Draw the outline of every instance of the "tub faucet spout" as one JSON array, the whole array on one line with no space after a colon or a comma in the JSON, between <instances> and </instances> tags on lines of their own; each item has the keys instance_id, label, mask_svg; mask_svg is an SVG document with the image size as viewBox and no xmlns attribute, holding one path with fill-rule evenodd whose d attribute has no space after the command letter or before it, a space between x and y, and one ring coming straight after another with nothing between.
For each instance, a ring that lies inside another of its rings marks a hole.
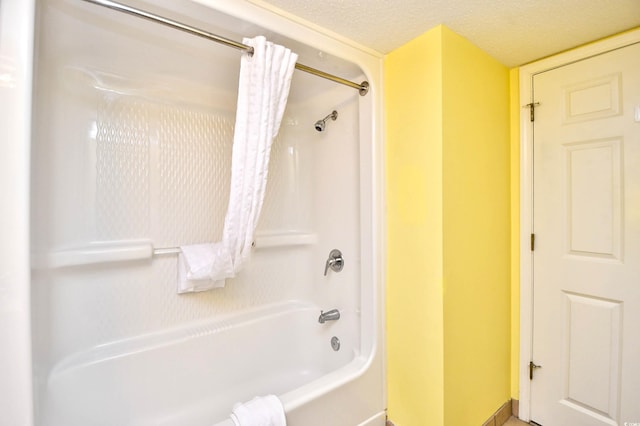
<instances>
[{"instance_id":1,"label":"tub faucet spout","mask_svg":"<svg viewBox=\"0 0 640 426\"><path fill-rule=\"evenodd\" d=\"M322 311L318 319L319 323L324 323L327 321L335 321L339 319L340 318L340 314L338 310L337 309L333 309L331 310L326 312Z\"/></svg>"}]
</instances>

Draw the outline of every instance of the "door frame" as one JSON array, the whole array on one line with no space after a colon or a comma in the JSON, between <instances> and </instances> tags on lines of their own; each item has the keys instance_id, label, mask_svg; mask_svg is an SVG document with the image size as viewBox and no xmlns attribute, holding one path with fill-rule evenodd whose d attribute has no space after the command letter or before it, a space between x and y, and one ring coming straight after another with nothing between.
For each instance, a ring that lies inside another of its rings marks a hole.
<instances>
[{"instance_id":1,"label":"door frame","mask_svg":"<svg viewBox=\"0 0 640 426\"><path fill-rule=\"evenodd\" d=\"M533 77L537 74L640 42L640 27L609 38L586 45L521 67L519 72L520 92L519 102L522 106L520 114L520 250L520 324L519 391L519 418L525 421L530 421L530 405L531 391L528 367L532 354L533 306L532 253L530 249L530 236L533 226L533 126L530 120L530 111L525 105L536 101L532 99L533 85Z\"/></svg>"}]
</instances>

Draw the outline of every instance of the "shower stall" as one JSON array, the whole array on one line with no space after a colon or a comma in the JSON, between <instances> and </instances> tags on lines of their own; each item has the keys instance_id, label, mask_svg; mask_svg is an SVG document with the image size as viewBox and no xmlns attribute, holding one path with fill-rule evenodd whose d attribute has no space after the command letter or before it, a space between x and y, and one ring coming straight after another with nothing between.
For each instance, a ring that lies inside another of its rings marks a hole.
<instances>
[{"instance_id":1,"label":"shower stall","mask_svg":"<svg viewBox=\"0 0 640 426\"><path fill-rule=\"evenodd\" d=\"M127 5L232 40L261 35L298 53L301 66L370 86L366 92L296 69L282 125L272 149L266 193L250 263L223 287L199 293L176 294L179 246L219 241L228 200L235 110L241 52L184 31L79 0L1 0L0 7L0 126L4 129L0 162L0 187L6 202L0 208L0 230L4 240L0 251L0 377L1 410L12 425L65 426L131 425L228 426L233 404L271 393L281 400L289 426L385 425L383 307L384 249L381 120L381 58L374 53L248 2L233 0L129 0Z\"/></svg>"}]
</instances>

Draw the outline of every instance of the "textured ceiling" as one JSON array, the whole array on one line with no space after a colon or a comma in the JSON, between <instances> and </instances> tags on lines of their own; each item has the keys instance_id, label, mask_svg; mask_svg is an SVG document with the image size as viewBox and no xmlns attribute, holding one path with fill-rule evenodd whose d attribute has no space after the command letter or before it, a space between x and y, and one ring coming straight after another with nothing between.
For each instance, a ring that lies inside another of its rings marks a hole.
<instances>
[{"instance_id":1,"label":"textured ceiling","mask_svg":"<svg viewBox=\"0 0 640 426\"><path fill-rule=\"evenodd\" d=\"M505 65L510 67L520 65L592 41L632 28L640 26L640 0L248 0L261 6L284 11L343 36L383 54L391 51L439 24L443 24L466 38Z\"/></svg>"}]
</instances>

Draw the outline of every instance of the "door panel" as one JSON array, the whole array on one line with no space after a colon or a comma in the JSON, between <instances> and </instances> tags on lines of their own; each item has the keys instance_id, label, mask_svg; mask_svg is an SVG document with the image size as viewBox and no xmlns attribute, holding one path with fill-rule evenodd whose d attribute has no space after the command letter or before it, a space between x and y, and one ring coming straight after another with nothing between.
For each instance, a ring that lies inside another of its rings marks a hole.
<instances>
[{"instance_id":1,"label":"door panel","mask_svg":"<svg viewBox=\"0 0 640 426\"><path fill-rule=\"evenodd\" d=\"M567 183L566 190L567 231L566 238L567 255L599 257L620 260L621 248L621 183L622 179L621 160L621 141L618 137L607 140L583 141L565 144L563 148L565 160L564 179Z\"/></svg>"},{"instance_id":2,"label":"door panel","mask_svg":"<svg viewBox=\"0 0 640 426\"><path fill-rule=\"evenodd\" d=\"M621 319L622 304L618 301L603 300L592 296L568 293L564 292L564 310L565 314L563 335L567 336L564 351L568 356L562 360L563 381L562 401L569 407L574 409L589 408L612 419L617 418L618 389L621 370L620 359L622 338L621 334L622 326Z\"/></svg>"},{"instance_id":3,"label":"door panel","mask_svg":"<svg viewBox=\"0 0 640 426\"><path fill-rule=\"evenodd\" d=\"M640 422L640 212L640 123L634 120L634 110L640 103L640 44L636 44L535 75L533 79L534 102L538 102L534 125L534 186L533 217L536 246L533 255L533 362L542 367L535 370L531 388L531 420L545 426L598 426Z\"/></svg>"}]
</instances>

